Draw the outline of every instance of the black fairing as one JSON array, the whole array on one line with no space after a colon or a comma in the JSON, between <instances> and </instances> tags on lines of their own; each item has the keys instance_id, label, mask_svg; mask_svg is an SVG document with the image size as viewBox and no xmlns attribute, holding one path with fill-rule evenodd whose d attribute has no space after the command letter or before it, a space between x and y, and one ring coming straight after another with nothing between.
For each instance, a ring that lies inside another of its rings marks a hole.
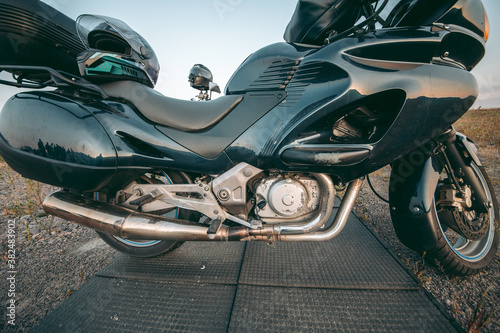
<instances>
[{"instance_id":1,"label":"black fairing","mask_svg":"<svg viewBox=\"0 0 500 333\"><path fill-rule=\"evenodd\" d=\"M323 45L325 40L333 32L340 33L352 27L361 15L362 11L358 1L346 0L325 0L321 1L299 0L295 11L291 20L288 25L284 34L284 39L289 43L299 43L313 45Z\"/></svg>"},{"instance_id":2,"label":"black fairing","mask_svg":"<svg viewBox=\"0 0 500 333\"><path fill-rule=\"evenodd\" d=\"M57 186L86 192L99 190L105 187L120 186L137 178L146 172L169 168L180 169L185 171L217 173L228 168L233 164L223 152L211 160L195 154L166 137L151 124L143 120L133 108L123 103L112 101L98 101L71 96L71 99L60 94L45 92L20 93L11 98L0 113L0 152L6 162L16 171L26 177Z\"/></svg>"},{"instance_id":3,"label":"black fairing","mask_svg":"<svg viewBox=\"0 0 500 333\"><path fill-rule=\"evenodd\" d=\"M486 19L483 5L481 1L477 0L459 0L436 22L440 23L457 26L465 29L483 38L485 37Z\"/></svg>"},{"instance_id":4,"label":"black fairing","mask_svg":"<svg viewBox=\"0 0 500 333\"><path fill-rule=\"evenodd\" d=\"M389 26L393 27L414 26L430 26L435 22L457 2L457 0L403 0L395 7L389 16L388 21Z\"/></svg>"},{"instance_id":5,"label":"black fairing","mask_svg":"<svg viewBox=\"0 0 500 333\"><path fill-rule=\"evenodd\" d=\"M477 95L477 83L470 73L456 68L432 65L432 60L439 57L441 44L448 31L433 31L429 28L411 29L396 28L342 40L331 45L289 58L301 61L286 85L287 98L261 119L230 146L227 151L233 161L243 160L263 168L277 168L287 170L331 173L346 181L352 180L391 162L404 155L429 138L438 134L463 115L473 103ZM242 65L237 74L258 65L260 55L258 51ZM347 119L346 135L335 136L331 129L337 122ZM238 83L239 75L235 75L229 84L228 92ZM407 47L417 45L420 52L408 51ZM260 69L254 77L259 77L265 70Z\"/></svg>"},{"instance_id":6,"label":"black fairing","mask_svg":"<svg viewBox=\"0 0 500 333\"><path fill-rule=\"evenodd\" d=\"M265 47L257 51L248 57L236 71L227 84L225 93L228 95L237 94L242 92L255 91L284 90L297 69L300 62L307 54L311 52L310 48L299 47L292 44L282 43L277 43Z\"/></svg>"}]
</instances>

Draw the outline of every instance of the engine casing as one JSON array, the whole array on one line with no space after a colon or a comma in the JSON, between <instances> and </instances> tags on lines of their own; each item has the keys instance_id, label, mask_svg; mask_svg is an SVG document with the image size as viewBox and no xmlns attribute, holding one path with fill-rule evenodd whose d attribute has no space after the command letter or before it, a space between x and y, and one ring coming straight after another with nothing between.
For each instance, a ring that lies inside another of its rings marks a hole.
<instances>
[{"instance_id":1,"label":"engine casing","mask_svg":"<svg viewBox=\"0 0 500 333\"><path fill-rule=\"evenodd\" d=\"M319 205L320 188L319 184L314 178L306 176L286 176L278 175L264 178L256 185L255 192L258 204L256 209L256 213L265 223L277 223L276 219L282 220L285 219L295 219L309 214L315 211Z\"/></svg>"}]
</instances>

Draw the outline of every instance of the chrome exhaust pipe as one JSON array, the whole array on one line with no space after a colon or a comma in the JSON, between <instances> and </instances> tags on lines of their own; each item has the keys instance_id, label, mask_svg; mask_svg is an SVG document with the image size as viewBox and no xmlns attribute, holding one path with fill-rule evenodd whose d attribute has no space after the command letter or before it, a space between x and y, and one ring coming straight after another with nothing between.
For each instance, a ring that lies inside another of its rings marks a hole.
<instances>
[{"instance_id":1,"label":"chrome exhaust pipe","mask_svg":"<svg viewBox=\"0 0 500 333\"><path fill-rule=\"evenodd\" d=\"M346 223L362 184L362 180L356 180L350 183L333 223L327 230L298 234L282 234L287 231L292 232L301 227L305 230L310 230L321 226L329 218L328 209L322 208L322 212L310 223L303 225L294 225L289 231L279 225L266 225L261 228L253 229L242 227L229 227L222 225L215 235L207 233L208 227L194 222L137 212L126 208L97 201L75 194L64 191L58 191L51 194L44 200L43 207L46 213L71 221L104 233L127 239L157 240L198 241L249 241L253 240L270 242L275 241L324 241L332 239L342 231Z\"/></svg>"},{"instance_id":2,"label":"chrome exhaust pipe","mask_svg":"<svg viewBox=\"0 0 500 333\"><path fill-rule=\"evenodd\" d=\"M320 202L318 212L310 221L307 221L295 223L286 223L278 224L279 234L284 235L298 235L313 232L319 229L328 221L333 209L336 191L332 180L330 176L323 174L313 174L320 185Z\"/></svg>"},{"instance_id":3,"label":"chrome exhaust pipe","mask_svg":"<svg viewBox=\"0 0 500 333\"><path fill-rule=\"evenodd\" d=\"M289 242L298 241L327 241L332 239L337 236L344 228L357 198L363 182L360 178L349 183L346 192L332 224L329 228L323 231L316 232L300 235L280 235L278 238L279 241L291 241Z\"/></svg>"},{"instance_id":4,"label":"chrome exhaust pipe","mask_svg":"<svg viewBox=\"0 0 500 333\"><path fill-rule=\"evenodd\" d=\"M207 227L194 222L137 212L126 208L97 201L64 191L59 191L51 194L44 200L43 207L46 213L56 216L111 235L127 239L158 240L201 241L228 241L228 227L222 226L217 233L209 238L207 234Z\"/></svg>"},{"instance_id":5,"label":"chrome exhaust pipe","mask_svg":"<svg viewBox=\"0 0 500 333\"><path fill-rule=\"evenodd\" d=\"M345 194L337 213L331 226L324 230L301 234L283 234L280 225L267 225L258 229L236 228L229 228L229 240L236 239L250 241L265 241L269 242L276 241L297 242L301 241L306 242L310 242L327 241L332 239L337 236L342 231L346 224L364 180L358 179L349 183Z\"/></svg>"}]
</instances>

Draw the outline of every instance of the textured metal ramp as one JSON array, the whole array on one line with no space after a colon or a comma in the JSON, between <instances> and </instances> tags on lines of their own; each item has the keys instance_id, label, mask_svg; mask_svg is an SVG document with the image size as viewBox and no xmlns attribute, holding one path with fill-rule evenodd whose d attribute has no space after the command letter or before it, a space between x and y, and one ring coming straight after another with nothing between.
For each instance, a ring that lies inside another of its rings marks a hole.
<instances>
[{"instance_id":1,"label":"textured metal ramp","mask_svg":"<svg viewBox=\"0 0 500 333\"><path fill-rule=\"evenodd\" d=\"M246 243L242 242L219 243L187 242L167 256L149 259L133 258L126 256L121 256L97 273L98 276L164 281L200 282L215 283L237 284Z\"/></svg>"},{"instance_id":2,"label":"textured metal ramp","mask_svg":"<svg viewBox=\"0 0 500 333\"><path fill-rule=\"evenodd\" d=\"M368 290L334 290L310 288L283 288L252 286L240 286L237 293L229 330L231 332L336 332L340 331L353 332L451 332L457 331L436 307L430 306L428 298L421 291L403 290L392 291Z\"/></svg>"},{"instance_id":3,"label":"textured metal ramp","mask_svg":"<svg viewBox=\"0 0 500 333\"><path fill-rule=\"evenodd\" d=\"M39 326L34 328L31 332L70 332L74 333L79 332L224 332L229 322L236 286L224 285L187 284L177 283L165 283L139 280L114 279L94 277L60 306L53 311Z\"/></svg>"},{"instance_id":4,"label":"textured metal ramp","mask_svg":"<svg viewBox=\"0 0 500 333\"><path fill-rule=\"evenodd\" d=\"M355 216L351 215L346 226L339 236L332 241L315 243L277 243L270 246L265 243L249 243L246 250L239 282L243 284L294 287L311 287L357 289L418 289L415 281L401 266L373 235Z\"/></svg>"},{"instance_id":5,"label":"textured metal ramp","mask_svg":"<svg viewBox=\"0 0 500 333\"><path fill-rule=\"evenodd\" d=\"M100 271L78 291L51 313L32 331L37 332L275 332L345 331L354 332L376 331L381 332L401 331L408 332L458 332L462 330L425 291L420 288L413 277L358 218L352 215L344 231L334 240L322 243L278 243L271 245L263 243L186 243L169 255L153 259L133 259L123 255Z\"/></svg>"}]
</instances>

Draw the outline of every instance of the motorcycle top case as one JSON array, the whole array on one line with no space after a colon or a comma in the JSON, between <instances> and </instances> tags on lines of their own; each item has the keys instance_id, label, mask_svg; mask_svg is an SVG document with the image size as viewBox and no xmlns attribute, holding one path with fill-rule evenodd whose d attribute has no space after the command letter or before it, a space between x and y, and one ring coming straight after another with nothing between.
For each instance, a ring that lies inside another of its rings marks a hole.
<instances>
[{"instance_id":1,"label":"motorcycle top case","mask_svg":"<svg viewBox=\"0 0 500 333\"><path fill-rule=\"evenodd\" d=\"M13 65L18 66L44 66L64 71L75 75L79 74L76 59L77 55L83 51L84 47L77 34L75 21L53 8L38 0L0 0L0 51L0 65L5 66Z\"/></svg>"}]
</instances>

